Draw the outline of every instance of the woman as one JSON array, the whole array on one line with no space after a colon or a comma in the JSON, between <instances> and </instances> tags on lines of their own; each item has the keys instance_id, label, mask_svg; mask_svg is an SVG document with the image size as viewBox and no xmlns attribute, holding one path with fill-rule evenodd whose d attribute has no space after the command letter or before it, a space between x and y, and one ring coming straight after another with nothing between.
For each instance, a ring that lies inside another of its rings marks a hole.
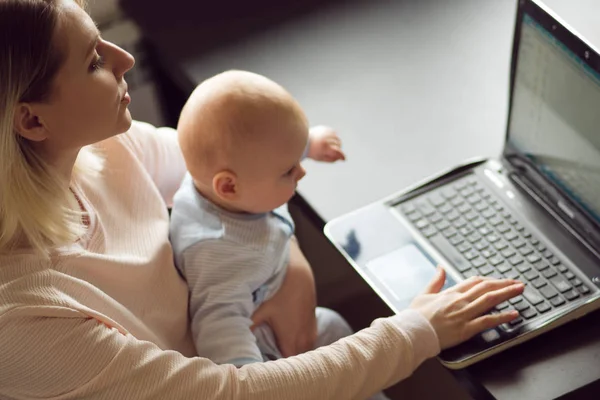
<instances>
[{"instance_id":1,"label":"woman","mask_svg":"<svg viewBox=\"0 0 600 400\"><path fill-rule=\"evenodd\" d=\"M410 309L390 318L378 320L369 328L325 348L274 362L252 364L238 369L229 365L219 365L195 356L188 325L186 286L173 267L166 208L185 171L173 131L132 122L127 106L130 101L124 75L135 63L129 54L100 38L96 27L81 7L81 0L0 0L0 239L0 398L23 399L59 398L124 399L363 399L409 375L423 360L484 330L516 317L511 313L480 316L490 307L522 292L523 286L513 281L472 279L439 294L445 277L442 270ZM268 322L273 328L286 355L294 355L311 348L314 301L311 276L308 264L300 259L290 271L278 297L258 311L254 322Z\"/></svg>"}]
</instances>

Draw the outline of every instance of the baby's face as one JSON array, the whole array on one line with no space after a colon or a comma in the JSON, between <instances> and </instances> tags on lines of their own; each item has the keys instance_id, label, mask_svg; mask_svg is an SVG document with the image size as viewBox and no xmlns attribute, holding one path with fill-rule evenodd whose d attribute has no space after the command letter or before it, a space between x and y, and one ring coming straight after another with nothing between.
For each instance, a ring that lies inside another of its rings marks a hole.
<instances>
[{"instance_id":1,"label":"baby's face","mask_svg":"<svg viewBox=\"0 0 600 400\"><path fill-rule=\"evenodd\" d=\"M294 194L299 180L304 177L305 171L300 163L308 141L308 127L305 121L292 121L286 126L274 126L272 131L251 149L248 149L249 154L245 157L248 161L245 169L238 174L240 193L240 200L238 206L248 213L261 213L268 212L288 202Z\"/></svg>"}]
</instances>

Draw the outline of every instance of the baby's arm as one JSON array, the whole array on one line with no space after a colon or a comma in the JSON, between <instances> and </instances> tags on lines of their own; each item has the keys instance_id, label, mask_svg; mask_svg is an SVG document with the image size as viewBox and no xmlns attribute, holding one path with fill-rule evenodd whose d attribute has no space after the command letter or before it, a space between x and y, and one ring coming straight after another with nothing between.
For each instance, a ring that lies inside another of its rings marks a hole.
<instances>
[{"instance_id":1,"label":"baby's arm","mask_svg":"<svg viewBox=\"0 0 600 400\"><path fill-rule=\"evenodd\" d=\"M194 245L183 253L183 268L191 291L190 298L190 308L193 336L199 356L209 358L218 364L232 364L239 366L250 363L263 361L254 336L250 329L252 324L251 317L254 308L251 283L262 266L260 258L256 255L256 251L247 251L242 245L224 240L205 240Z\"/></svg>"},{"instance_id":2,"label":"baby's arm","mask_svg":"<svg viewBox=\"0 0 600 400\"><path fill-rule=\"evenodd\" d=\"M309 139L305 155L307 157L317 161L332 162L340 160L345 160L345 155L341 149L341 141L334 129L326 126L315 126L310 129L309 134Z\"/></svg>"}]
</instances>

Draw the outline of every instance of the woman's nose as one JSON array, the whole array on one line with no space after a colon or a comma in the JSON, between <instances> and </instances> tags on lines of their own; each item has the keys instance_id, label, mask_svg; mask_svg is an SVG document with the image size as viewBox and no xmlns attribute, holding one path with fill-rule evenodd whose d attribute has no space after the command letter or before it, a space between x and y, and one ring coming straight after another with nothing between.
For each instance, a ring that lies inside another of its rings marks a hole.
<instances>
[{"instance_id":1,"label":"woman's nose","mask_svg":"<svg viewBox=\"0 0 600 400\"><path fill-rule=\"evenodd\" d=\"M110 46L113 53L113 72L115 76L119 79L123 77L125 73L132 69L135 64L135 60L133 56L129 53L115 44L109 43Z\"/></svg>"}]
</instances>

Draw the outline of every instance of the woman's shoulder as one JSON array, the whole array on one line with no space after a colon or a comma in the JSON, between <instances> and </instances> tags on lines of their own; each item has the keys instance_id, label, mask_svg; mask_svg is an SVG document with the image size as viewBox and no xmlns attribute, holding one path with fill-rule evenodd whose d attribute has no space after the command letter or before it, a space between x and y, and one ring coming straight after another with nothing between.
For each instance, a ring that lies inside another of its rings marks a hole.
<instances>
[{"instance_id":1,"label":"woman's shoulder","mask_svg":"<svg viewBox=\"0 0 600 400\"><path fill-rule=\"evenodd\" d=\"M17 254L0 256L0 319L13 315L25 314L29 316L55 316L63 314L71 316L76 312L76 301L69 295L65 289L71 286L69 276L53 268L57 261L32 254Z\"/></svg>"}]
</instances>

